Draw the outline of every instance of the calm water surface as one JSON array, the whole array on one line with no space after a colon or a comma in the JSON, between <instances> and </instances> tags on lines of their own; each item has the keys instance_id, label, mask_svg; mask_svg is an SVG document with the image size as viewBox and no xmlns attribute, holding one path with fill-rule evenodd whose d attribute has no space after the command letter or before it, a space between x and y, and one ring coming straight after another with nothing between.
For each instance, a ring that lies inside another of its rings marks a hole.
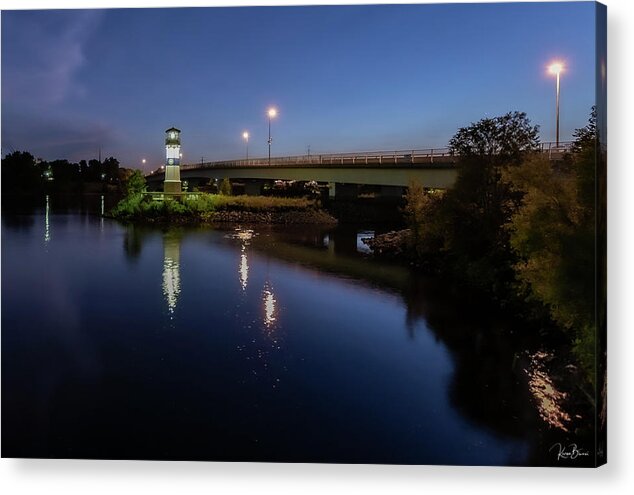
<instances>
[{"instance_id":1,"label":"calm water surface","mask_svg":"<svg viewBox=\"0 0 634 495\"><path fill-rule=\"evenodd\" d=\"M498 327L493 318L472 315L467 297L399 267L372 260L360 238L373 235L373 228L297 228L153 229L125 226L90 213L106 207L99 196L80 207L60 208L52 198L31 212L2 213L2 456L404 463L489 464L531 464L538 441L537 421L512 353L502 339L489 339Z\"/></svg>"}]
</instances>

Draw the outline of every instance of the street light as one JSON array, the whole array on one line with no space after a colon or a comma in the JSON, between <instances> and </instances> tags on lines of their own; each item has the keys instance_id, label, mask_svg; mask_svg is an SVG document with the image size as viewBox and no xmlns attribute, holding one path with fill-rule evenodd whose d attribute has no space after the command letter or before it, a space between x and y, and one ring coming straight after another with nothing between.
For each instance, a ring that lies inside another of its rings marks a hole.
<instances>
[{"instance_id":1,"label":"street light","mask_svg":"<svg viewBox=\"0 0 634 495\"><path fill-rule=\"evenodd\" d=\"M271 164L271 146L272 142L271 133L271 119L276 117L277 113L277 111L274 107L270 107L268 111L268 161L269 167Z\"/></svg>"},{"instance_id":2,"label":"street light","mask_svg":"<svg viewBox=\"0 0 634 495\"><path fill-rule=\"evenodd\" d=\"M142 164L146 164L146 160L144 157L142 160Z\"/></svg>"},{"instance_id":3,"label":"street light","mask_svg":"<svg viewBox=\"0 0 634 495\"><path fill-rule=\"evenodd\" d=\"M548 68L550 74L556 75L556 147L559 148L559 112L560 90L560 73L564 70L564 66L562 62L556 61L551 64Z\"/></svg>"},{"instance_id":4,"label":"street light","mask_svg":"<svg viewBox=\"0 0 634 495\"><path fill-rule=\"evenodd\" d=\"M249 134L246 130L245 132L243 132L242 136L246 142L246 160L248 161L249 156L248 151Z\"/></svg>"}]
</instances>

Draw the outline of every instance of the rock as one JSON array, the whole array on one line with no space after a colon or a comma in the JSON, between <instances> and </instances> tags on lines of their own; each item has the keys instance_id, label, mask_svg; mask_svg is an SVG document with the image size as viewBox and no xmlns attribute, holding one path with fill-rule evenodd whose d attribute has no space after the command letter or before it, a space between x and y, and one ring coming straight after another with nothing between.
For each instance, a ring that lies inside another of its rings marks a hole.
<instances>
[{"instance_id":1,"label":"rock","mask_svg":"<svg viewBox=\"0 0 634 495\"><path fill-rule=\"evenodd\" d=\"M410 228L397 231L391 231L387 233L378 235L373 238L365 238L361 240L371 248L376 255L391 256L399 256L403 254L406 249L411 233Z\"/></svg>"}]
</instances>

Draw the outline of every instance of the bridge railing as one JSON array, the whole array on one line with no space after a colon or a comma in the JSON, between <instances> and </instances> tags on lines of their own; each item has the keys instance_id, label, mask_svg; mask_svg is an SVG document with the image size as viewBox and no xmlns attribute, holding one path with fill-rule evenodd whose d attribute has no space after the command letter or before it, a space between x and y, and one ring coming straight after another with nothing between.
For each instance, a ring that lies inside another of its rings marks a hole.
<instances>
[{"instance_id":1,"label":"bridge railing","mask_svg":"<svg viewBox=\"0 0 634 495\"><path fill-rule=\"evenodd\" d=\"M195 163L181 165L181 170L221 167L225 168L230 167L287 166L339 166L388 165L423 164L445 164L453 162L450 158L454 156L448 147L404 150L355 152L324 154L311 154L279 157L242 159ZM557 158L571 151L573 142L544 142L539 145L542 153L548 154L549 158Z\"/></svg>"},{"instance_id":2,"label":"bridge railing","mask_svg":"<svg viewBox=\"0 0 634 495\"><path fill-rule=\"evenodd\" d=\"M548 154L549 158L555 156L559 156L563 154L572 152L574 141L557 142L545 142L540 144L541 149L542 153Z\"/></svg>"},{"instance_id":3,"label":"bridge railing","mask_svg":"<svg viewBox=\"0 0 634 495\"><path fill-rule=\"evenodd\" d=\"M281 166L286 165L318 166L329 165L402 164L411 163L433 163L435 159L452 156L448 147L416 150L375 151L326 154L317 154L276 157L271 157L270 162L268 158L257 158L208 162L182 165L181 169L220 167L266 166L271 165Z\"/></svg>"}]
</instances>

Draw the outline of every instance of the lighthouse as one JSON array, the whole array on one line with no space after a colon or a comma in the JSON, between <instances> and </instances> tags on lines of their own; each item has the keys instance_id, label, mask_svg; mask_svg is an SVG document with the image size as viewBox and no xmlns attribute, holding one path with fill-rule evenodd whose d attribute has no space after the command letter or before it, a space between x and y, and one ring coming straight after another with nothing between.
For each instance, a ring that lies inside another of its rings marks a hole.
<instances>
[{"instance_id":1,"label":"lighthouse","mask_svg":"<svg viewBox=\"0 0 634 495\"><path fill-rule=\"evenodd\" d=\"M180 140L180 130L174 127L173 127L166 130L166 137L165 141L166 153L165 176L164 181L164 193L181 193L180 166L180 149L181 145Z\"/></svg>"}]
</instances>

